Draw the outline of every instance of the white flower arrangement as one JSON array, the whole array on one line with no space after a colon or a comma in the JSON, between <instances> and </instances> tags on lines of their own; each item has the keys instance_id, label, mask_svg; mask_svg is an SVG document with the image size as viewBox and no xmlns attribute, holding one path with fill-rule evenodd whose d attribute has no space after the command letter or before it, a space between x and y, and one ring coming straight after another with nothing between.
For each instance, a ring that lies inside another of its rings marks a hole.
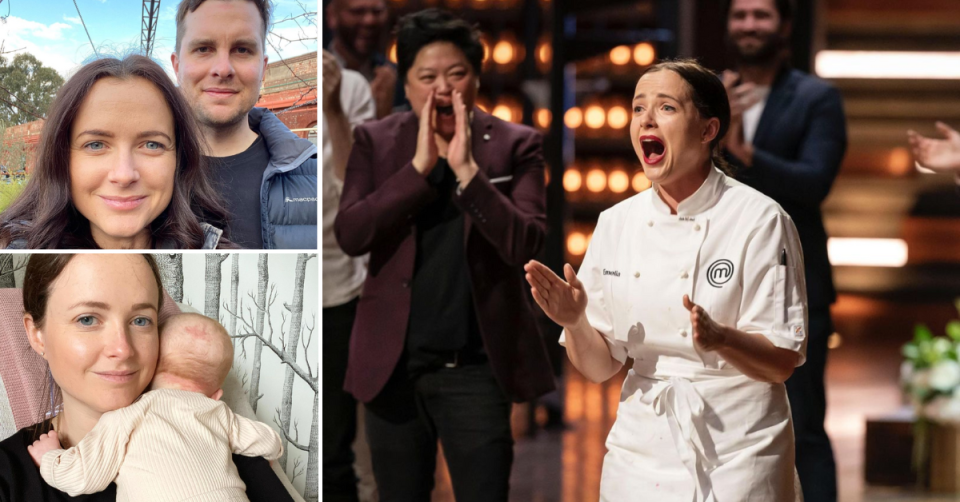
<instances>
[{"instance_id":1,"label":"white flower arrangement","mask_svg":"<svg viewBox=\"0 0 960 502\"><path fill-rule=\"evenodd\" d=\"M924 325L916 325L913 341L904 346L902 352L905 359L900 367L900 380L906 395L916 411L918 418L940 423L960 424L960 320L953 320L946 324L946 336L936 336ZM960 299L956 305L960 312Z\"/></svg>"}]
</instances>

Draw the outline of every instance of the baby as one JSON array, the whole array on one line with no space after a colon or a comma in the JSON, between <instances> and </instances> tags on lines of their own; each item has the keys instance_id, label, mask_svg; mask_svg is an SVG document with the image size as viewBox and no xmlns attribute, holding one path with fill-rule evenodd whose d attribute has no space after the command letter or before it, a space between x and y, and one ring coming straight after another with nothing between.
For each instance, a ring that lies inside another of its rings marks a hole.
<instances>
[{"instance_id":1,"label":"baby","mask_svg":"<svg viewBox=\"0 0 960 502\"><path fill-rule=\"evenodd\" d=\"M76 446L63 451L54 432L43 436L28 449L47 484L72 496L100 492L115 480L117 487L117 501L247 501L246 488L231 458L231 453L274 460L282 455L282 443L277 433L268 426L236 415L219 399L223 393L221 387L232 365L233 347L226 331L218 322L198 314L182 314L171 317L161 328L159 361L150 389L130 406L102 414L97 424Z\"/></svg>"}]
</instances>

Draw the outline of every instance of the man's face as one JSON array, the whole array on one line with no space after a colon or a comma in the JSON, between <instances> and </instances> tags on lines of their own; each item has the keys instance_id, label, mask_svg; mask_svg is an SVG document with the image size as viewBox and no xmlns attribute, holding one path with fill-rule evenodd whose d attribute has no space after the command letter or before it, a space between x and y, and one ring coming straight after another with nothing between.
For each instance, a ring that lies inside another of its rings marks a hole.
<instances>
[{"instance_id":1,"label":"man's face","mask_svg":"<svg viewBox=\"0 0 960 502\"><path fill-rule=\"evenodd\" d=\"M247 119L247 114L257 103L267 63L262 41L263 23L255 4L247 1L208 0L192 13L188 13L183 20L184 30L180 51L170 56L181 89L203 126L216 130L230 127Z\"/></svg>"},{"instance_id":2,"label":"man's face","mask_svg":"<svg viewBox=\"0 0 960 502\"><path fill-rule=\"evenodd\" d=\"M782 23L774 0L734 0L731 5L727 21L727 30L728 42L739 58L746 63L761 63L769 61L778 55L786 40L789 35L789 24Z\"/></svg>"},{"instance_id":3,"label":"man's face","mask_svg":"<svg viewBox=\"0 0 960 502\"><path fill-rule=\"evenodd\" d=\"M344 48L351 51L357 56L363 58L368 58L377 50L388 19L388 13L385 1L381 0L334 0L330 6L328 21L331 29L335 31L335 35L341 42Z\"/></svg>"}]
</instances>

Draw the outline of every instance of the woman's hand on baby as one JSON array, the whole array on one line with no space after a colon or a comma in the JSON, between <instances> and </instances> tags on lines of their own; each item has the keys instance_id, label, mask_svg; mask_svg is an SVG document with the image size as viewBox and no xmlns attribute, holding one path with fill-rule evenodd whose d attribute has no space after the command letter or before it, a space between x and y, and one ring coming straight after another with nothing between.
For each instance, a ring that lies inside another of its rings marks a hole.
<instances>
[{"instance_id":1,"label":"woman's hand on baby","mask_svg":"<svg viewBox=\"0 0 960 502\"><path fill-rule=\"evenodd\" d=\"M40 467L41 461L44 454L53 450L60 449L61 447L58 436L56 431L51 430L49 433L41 435L39 439L33 443L33 445L27 447L28 452L33 460L37 467Z\"/></svg>"},{"instance_id":2,"label":"woman's hand on baby","mask_svg":"<svg viewBox=\"0 0 960 502\"><path fill-rule=\"evenodd\" d=\"M688 295L683 295L683 305L690 313L690 317L692 328L694 342L704 351L713 351L723 346L726 341L726 334L723 326L713 320L702 307L694 303L690 300Z\"/></svg>"},{"instance_id":3,"label":"woman's hand on baby","mask_svg":"<svg viewBox=\"0 0 960 502\"><path fill-rule=\"evenodd\" d=\"M574 326L581 318L585 312L587 304L587 295L583 285L576 276L572 266L568 264L564 264L564 274L567 280L560 279L556 274L543 264L535 260L531 260L524 267L526 279L531 287L531 292L536 302L551 320L564 327Z\"/></svg>"}]
</instances>

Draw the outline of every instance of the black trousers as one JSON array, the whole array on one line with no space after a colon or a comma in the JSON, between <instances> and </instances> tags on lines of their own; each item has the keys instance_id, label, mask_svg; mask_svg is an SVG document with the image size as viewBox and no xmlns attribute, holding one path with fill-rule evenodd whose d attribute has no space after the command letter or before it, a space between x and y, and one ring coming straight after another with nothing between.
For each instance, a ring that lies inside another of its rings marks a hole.
<instances>
[{"instance_id":1,"label":"black trousers","mask_svg":"<svg viewBox=\"0 0 960 502\"><path fill-rule=\"evenodd\" d=\"M344 381L347 367L350 337L358 303L358 298L342 305L323 309L322 328L323 364L322 368L323 402L323 500L338 502L358 502L357 478L353 468L354 458L352 446L356 433L356 416L357 404L353 396L343 390Z\"/></svg>"},{"instance_id":2,"label":"black trousers","mask_svg":"<svg viewBox=\"0 0 960 502\"><path fill-rule=\"evenodd\" d=\"M837 498L836 468L831 444L824 428L826 401L824 379L828 338L833 331L829 308L809 310L807 358L805 364L797 369L785 383L792 411L796 445L796 465L801 484L805 502L835 502Z\"/></svg>"},{"instance_id":3,"label":"black trousers","mask_svg":"<svg viewBox=\"0 0 960 502\"><path fill-rule=\"evenodd\" d=\"M471 364L453 368L441 368L410 379L403 370L406 361L402 360L384 390L365 409L367 438L371 449L373 470L382 502L429 502L434 484L438 439L443 449L457 502L495 502L508 500L509 480L513 457L513 442L510 425L511 403L502 392L488 363Z\"/></svg>"}]
</instances>

